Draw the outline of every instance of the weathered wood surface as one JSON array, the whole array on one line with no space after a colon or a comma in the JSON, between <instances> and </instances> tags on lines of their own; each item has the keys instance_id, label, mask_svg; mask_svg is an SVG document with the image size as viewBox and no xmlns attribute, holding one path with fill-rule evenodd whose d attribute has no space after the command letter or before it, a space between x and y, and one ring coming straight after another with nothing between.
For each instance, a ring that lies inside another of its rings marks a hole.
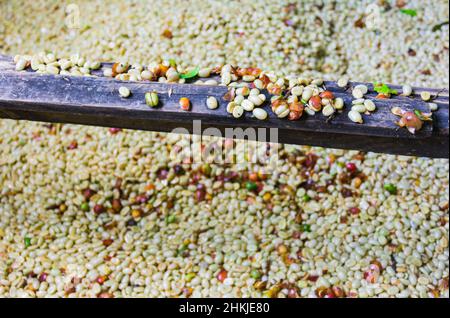
<instances>
[{"instance_id":1,"label":"weathered wood surface","mask_svg":"<svg viewBox=\"0 0 450 318\"><path fill-rule=\"evenodd\" d=\"M375 99L376 93L368 93L366 97L374 100L379 109L369 116L363 115L365 123L362 125L353 123L347 118L347 113L351 107L351 93L340 88L333 82L324 82L327 89L333 91L336 96L344 99L346 106L345 110L330 120L320 114L313 116L304 115L299 121L289 121L285 119L278 119L272 114L268 102L263 106L271 115L267 121L260 121L251 117L251 113L247 113L244 118L236 119L226 112L226 102L223 97L227 91L227 87L186 84L165 84L153 82L123 82L108 78L101 77L102 71L94 72L99 77L76 77L43 75L28 71L16 73L11 58L0 56L0 117L6 118L50 122L58 122L168 132L175 128L183 127L192 133L192 124L194 120L202 120L202 128L215 127L223 132L225 128L246 127L278 128L278 142L398 154L445 158L449 157L448 128L448 90L425 89L439 96L433 101L439 105L439 110L433 114L433 124L428 123L414 136L405 129L401 129L393 123L399 118L389 111L394 105L407 109L418 109L428 113L428 107L418 96L423 89L415 88L415 94L412 98L399 96L386 100ZM160 98L160 107L152 109L145 104L144 94L150 91L157 91ZM205 103L207 96L214 96L219 100L220 106L217 110L208 110ZM192 103L192 111L188 112L180 110L178 102L181 97L188 97ZM127 99L121 98L118 93L119 86L127 86L132 92L132 96ZM367 84L371 90L372 84Z\"/></svg>"}]
</instances>

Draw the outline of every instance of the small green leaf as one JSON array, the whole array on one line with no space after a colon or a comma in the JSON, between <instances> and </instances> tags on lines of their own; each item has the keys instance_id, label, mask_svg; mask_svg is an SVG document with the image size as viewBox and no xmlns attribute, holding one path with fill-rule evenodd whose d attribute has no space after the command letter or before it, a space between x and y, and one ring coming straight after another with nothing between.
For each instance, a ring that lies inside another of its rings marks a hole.
<instances>
[{"instance_id":1,"label":"small green leaf","mask_svg":"<svg viewBox=\"0 0 450 318\"><path fill-rule=\"evenodd\" d=\"M402 13L410 16L413 17L417 16L417 11L412 9L401 9L400 12Z\"/></svg>"},{"instance_id":2,"label":"small green leaf","mask_svg":"<svg viewBox=\"0 0 450 318\"><path fill-rule=\"evenodd\" d=\"M24 240L24 244L26 248L30 246L31 246L31 238L27 237L25 237Z\"/></svg>"},{"instance_id":3,"label":"small green leaf","mask_svg":"<svg viewBox=\"0 0 450 318\"><path fill-rule=\"evenodd\" d=\"M175 68L176 66L177 65L175 60L173 59L169 59L169 62L170 66Z\"/></svg>"},{"instance_id":4,"label":"small green leaf","mask_svg":"<svg viewBox=\"0 0 450 318\"><path fill-rule=\"evenodd\" d=\"M80 206L81 210L87 212L90 210L90 207L88 203L87 202L83 202Z\"/></svg>"},{"instance_id":5,"label":"small green leaf","mask_svg":"<svg viewBox=\"0 0 450 318\"><path fill-rule=\"evenodd\" d=\"M177 256L181 256L185 255L188 249L188 245L184 244L177 250Z\"/></svg>"},{"instance_id":6,"label":"small green leaf","mask_svg":"<svg viewBox=\"0 0 450 318\"><path fill-rule=\"evenodd\" d=\"M196 67L196 68L184 74L182 74L181 73L180 78L185 79L190 79L196 77L198 74L200 69L198 68L200 67Z\"/></svg>"},{"instance_id":7,"label":"small green leaf","mask_svg":"<svg viewBox=\"0 0 450 318\"><path fill-rule=\"evenodd\" d=\"M384 189L390 193L392 195L396 195L397 193L397 187L394 185L389 183L384 185Z\"/></svg>"},{"instance_id":8,"label":"small green leaf","mask_svg":"<svg viewBox=\"0 0 450 318\"><path fill-rule=\"evenodd\" d=\"M247 183L246 181L246 189L249 191L256 191L258 188L257 184L253 182L248 181Z\"/></svg>"},{"instance_id":9,"label":"small green leaf","mask_svg":"<svg viewBox=\"0 0 450 318\"><path fill-rule=\"evenodd\" d=\"M300 227L300 231L303 232L311 232L311 226L308 224L302 224Z\"/></svg>"}]
</instances>

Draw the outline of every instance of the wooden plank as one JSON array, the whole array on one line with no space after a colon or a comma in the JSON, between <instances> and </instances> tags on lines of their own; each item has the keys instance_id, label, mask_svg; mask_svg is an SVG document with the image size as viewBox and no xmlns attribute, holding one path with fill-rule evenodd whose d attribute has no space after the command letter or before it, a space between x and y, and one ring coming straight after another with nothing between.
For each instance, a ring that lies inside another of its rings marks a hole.
<instances>
[{"instance_id":1,"label":"wooden plank","mask_svg":"<svg viewBox=\"0 0 450 318\"><path fill-rule=\"evenodd\" d=\"M350 93L338 87L332 82L325 82L326 87L345 100L347 106L345 111L330 121L320 114L313 116L303 116L298 122L275 118L273 114L267 121L260 121L252 118L249 112L243 119L235 119L225 111L226 102L223 98L228 89L222 86L203 86L188 84L166 84L151 82L124 82L102 77L75 77L43 75L32 72L16 72L10 58L1 57L0 62L0 117L41 121L70 123L158 131L168 131L181 126L192 132L192 124L194 120L202 120L202 128L215 127L223 131L232 127L278 128L279 142L400 154L448 158L448 92L437 89L430 89L434 94L440 92L435 102L440 105L439 111L435 113L433 124L428 124L415 136L403 129L399 129L394 123L398 118L389 112L392 106L397 105L407 109L419 109L427 112L429 107L416 96L409 98L398 96L388 100L374 100L379 109L370 116L364 116L365 124L361 125L350 122L347 115L352 98ZM145 105L144 94L149 91L158 91L161 106L154 109ZM178 102L180 97L188 97L192 103L192 112L186 112L179 109ZM208 110L205 104L207 96L214 96L221 102L218 110ZM132 90L132 96L127 99L121 98L117 91L120 86L127 86ZM374 99L376 94L370 93L367 98ZM271 113L270 105L263 106ZM421 89L415 89L417 94ZM101 71L96 73L101 76Z\"/></svg>"}]
</instances>

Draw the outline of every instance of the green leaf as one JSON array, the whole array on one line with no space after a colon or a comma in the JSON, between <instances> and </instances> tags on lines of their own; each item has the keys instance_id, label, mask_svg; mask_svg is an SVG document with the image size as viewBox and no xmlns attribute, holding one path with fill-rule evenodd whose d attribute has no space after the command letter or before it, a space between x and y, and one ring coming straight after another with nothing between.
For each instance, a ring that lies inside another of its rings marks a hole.
<instances>
[{"instance_id":1,"label":"green leaf","mask_svg":"<svg viewBox=\"0 0 450 318\"><path fill-rule=\"evenodd\" d=\"M82 33L91 29L93 27L90 25L86 25L81 29L81 33Z\"/></svg>"},{"instance_id":2,"label":"green leaf","mask_svg":"<svg viewBox=\"0 0 450 318\"><path fill-rule=\"evenodd\" d=\"M423 115L425 114L421 111L416 109L415 108L414 113L420 120L425 121L432 121L432 119L427 115Z\"/></svg>"},{"instance_id":3,"label":"green leaf","mask_svg":"<svg viewBox=\"0 0 450 318\"><path fill-rule=\"evenodd\" d=\"M397 95L398 94L397 90L391 89L388 85L381 83L373 83L374 89L377 93L387 95L393 94Z\"/></svg>"},{"instance_id":4,"label":"green leaf","mask_svg":"<svg viewBox=\"0 0 450 318\"><path fill-rule=\"evenodd\" d=\"M196 77L198 74L200 69L198 68L200 67L196 67L196 68L186 73L180 75L180 78L185 79L190 79Z\"/></svg>"},{"instance_id":5,"label":"green leaf","mask_svg":"<svg viewBox=\"0 0 450 318\"><path fill-rule=\"evenodd\" d=\"M31 238L27 237L24 238L24 243L25 247L27 247L31 246Z\"/></svg>"},{"instance_id":6,"label":"green leaf","mask_svg":"<svg viewBox=\"0 0 450 318\"><path fill-rule=\"evenodd\" d=\"M300 227L300 231L303 232L311 232L311 226L308 224L301 224Z\"/></svg>"},{"instance_id":7,"label":"green leaf","mask_svg":"<svg viewBox=\"0 0 450 318\"><path fill-rule=\"evenodd\" d=\"M250 274L251 277L255 279L259 279L261 277L261 273L256 269L253 269Z\"/></svg>"},{"instance_id":8,"label":"green leaf","mask_svg":"<svg viewBox=\"0 0 450 318\"><path fill-rule=\"evenodd\" d=\"M412 9L401 9L400 12L402 13L410 16L413 17L417 16L417 11Z\"/></svg>"},{"instance_id":9,"label":"green leaf","mask_svg":"<svg viewBox=\"0 0 450 318\"><path fill-rule=\"evenodd\" d=\"M177 256L183 256L188 249L188 245L184 244L177 250Z\"/></svg>"}]
</instances>

